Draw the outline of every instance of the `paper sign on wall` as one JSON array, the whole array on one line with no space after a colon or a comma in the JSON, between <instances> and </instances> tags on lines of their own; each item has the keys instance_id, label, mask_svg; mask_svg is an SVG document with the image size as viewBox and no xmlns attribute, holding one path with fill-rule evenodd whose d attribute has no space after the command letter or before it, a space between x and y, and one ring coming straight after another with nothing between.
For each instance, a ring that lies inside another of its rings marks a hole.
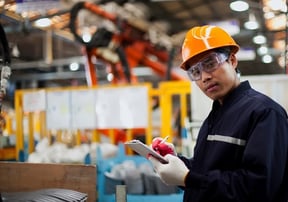
<instances>
[{"instance_id":1,"label":"paper sign on wall","mask_svg":"<svg viewBox=\"0 0 288 202\"><path fill-rule=\"evenodd\" d=\"M71 94L71 103L72 123L72 128L81 129L91 129L96 128L96 122L95 101L95 90L80 90L76 91L72 91Z\"/></svg>"},{"instance_id":2,"label":"paper sign on wall","mask_svg":"<svg viewBox=\"0 0 288 202\"><path fill-rule=\"evenodd\" d=\"M101 89L96 90L96 114L97 128L101 129L106 128L138 128L147 127L148 123L148 91L147 87L137 87L132 87L113 88Z\"/></svg>"},{"instance_id":3,"label":"paper sign on wall","mask_svg":"<svg viewBox=\"0 0 288 202\"><path fill-rule=\"evenodd\" d=\"M44 111L46 108L46 94L44 90L40 90L40 91L31 92L27 92L23 94L23 111L26 112Z\"/></svg>"},{"instance_id":4,"label":"paper sign on wall","mask_svg":"<svg viewBox=\"0 0 288 202\"><path fill-rule=\"evenodd\" d=\"M70 103L70 91L54 91L52 92L47 92L47 105L46 110L47 108L46 115L46 121L47 129L70 129L71 127L71 115L70 108L71 110Z\"/></svg>"}]
</instances>

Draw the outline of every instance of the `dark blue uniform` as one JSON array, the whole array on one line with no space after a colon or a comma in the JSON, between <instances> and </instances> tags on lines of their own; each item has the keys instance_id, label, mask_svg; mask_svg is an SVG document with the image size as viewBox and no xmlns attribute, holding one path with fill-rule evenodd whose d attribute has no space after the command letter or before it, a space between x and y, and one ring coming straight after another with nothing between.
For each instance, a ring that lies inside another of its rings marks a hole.
<instances>
[{"instance_id":1,"label":"dark blue uniform","mask_svg":"<svg viewBox=\"0 0 288 202\"><path fill-rule=\"evenodd\" d=\"M200 129L194 153L193 159L188 159L184 157L180 157L185 163L190 170L185 180L184 202L213 202L217 201L222 202L287 202L288 194L288 123L286 111L278 104L268 97L252 89L248 81L243 82L225 98L222 106L215 100L213 104L212 110Z\"/></svg>"}]
</instances>

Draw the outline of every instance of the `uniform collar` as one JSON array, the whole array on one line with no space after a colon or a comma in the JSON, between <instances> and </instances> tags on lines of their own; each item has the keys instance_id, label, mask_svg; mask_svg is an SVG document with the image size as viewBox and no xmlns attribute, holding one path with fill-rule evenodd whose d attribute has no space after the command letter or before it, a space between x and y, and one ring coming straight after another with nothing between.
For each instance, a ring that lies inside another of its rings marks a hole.
<instances>
[{"instance_id":1,"label":"uniform collar","mask_svg":"<svg viewBox=\"0 0 288 202\"><path fill-rule=\"evenodd\" d=\"M243 97L243 93L251 88L250 84L248 80L242 82L226 96L223 102L223 105L221 106L226 106L231 104L232 103L236 100L238 100L242 95ZM218 101L214 101L213 104L213 108L217 107L221 107L220 103Z\"/></svg>"}]
</instances>

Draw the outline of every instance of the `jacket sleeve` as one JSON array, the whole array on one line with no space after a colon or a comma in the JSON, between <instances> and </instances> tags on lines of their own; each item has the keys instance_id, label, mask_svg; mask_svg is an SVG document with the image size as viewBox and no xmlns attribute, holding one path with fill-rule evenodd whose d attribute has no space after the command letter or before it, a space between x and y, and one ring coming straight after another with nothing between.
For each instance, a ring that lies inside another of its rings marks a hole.
<instances>
[{"instance_id":1,"label":"jacket sleeve","mask_svg":"<svg viewBox=\"0 0 288 202\"><path fill-rule=\"evenodd\" d=\"M253 130L252 130L243 155L242 161L238 169L234 170L223 170L219 169L211 170L203 174L196 173L193 169L193 160L184 157L180 157L190 170L185 180L185 192L187 198L192 197L201 201L212 201L216 199L223 201L279 201L277 202L284 201L281 197L288 194L283 194L284 192L288 193L287 175L288 169L287 165L288 153L288 128L287 117L272 109L267 109L258 114L258 115L254 122Z\"/></svg>"}]
</instances>

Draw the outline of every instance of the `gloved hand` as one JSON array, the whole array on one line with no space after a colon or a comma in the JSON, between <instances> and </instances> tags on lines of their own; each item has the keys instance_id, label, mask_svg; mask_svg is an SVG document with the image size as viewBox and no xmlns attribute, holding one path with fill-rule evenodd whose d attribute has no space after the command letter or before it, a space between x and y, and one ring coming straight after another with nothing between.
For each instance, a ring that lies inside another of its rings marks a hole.
<instances>
[{"instance_id":1,"label":"gloved hand","mask_svg":"<svg viewBox=\"0 0 288 202\"><path fill-rule=\"evenodd\" d=\"M165 142L161 143L163 139L159 137L152 139L152 148L161 155L164 156L168 154L171 154L176 156L177 154L175 150L175 148L173 144L171 143Z\"/></svg>"},{"instance_id":2,"label":"gloved hand","mask_svg":"<svg viewBox=\"0 0 288 202\"><path fill-rule=\"evenodd\" d=\"M149 155L149 159L153 166L155 170L159 175L162 181L167 184L170 185L185 186L185 179L189 171L189 170L181 159L176 156L169 154L168 154L164 157L168 162L167 164L163 164L158 160L151 155L150 157Z\"/></svg>"}]
</instances>

